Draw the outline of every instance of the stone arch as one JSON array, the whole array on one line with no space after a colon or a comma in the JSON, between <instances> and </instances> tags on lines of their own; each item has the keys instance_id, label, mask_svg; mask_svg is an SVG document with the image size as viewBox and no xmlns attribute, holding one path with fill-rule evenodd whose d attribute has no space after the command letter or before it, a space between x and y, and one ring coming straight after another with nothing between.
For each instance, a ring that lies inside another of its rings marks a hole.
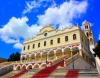
<instances>
[{"instance_id":1,"label":"stone arch","mask_svg":"<svg viewBox=\"0 0 100 78\"><path fill-rule=\"evenodd\" d=\"M32 65L30 65L26 68L29 70L32 69Z\"/></svg>"},{"instance_id":2,"label":"stone arch","mask_svg":"<svg viewBox=\"0 0 100 78\"><path fill-rule=\"evenodd\" d=\"M91 38L90 38L90 43L94 44L93 43L93 39Z\"/></svg>"},{"instance_id":3,"label":"stone arch","mask_svg":"<svg viewBox=\"0 0 100 78\"><path fill-rule=\"evenodd\" d=\"M39 68L39 65L35 65L34 68Z\"/></svg>"},{"instance_id":4,"label":"stone arch","mask_svg":"<svg viewBox=\"0 0 100 78\"><path fill-rule=\"evenodd\" d=\"M48 66L45 65L47 64L42 64L41 67L43 67L43 68Z\"/></svg>"},{"instance_id":5,"label":"stone arch","mask_svg":"<svg viewBox=\"0 0 100 78\"><path fill-rule=\"evenodd\" d=\"M37 52L35 61L39 61L41 58L41 56L39 52L38 54Z\"/></svg>"},{"instance_id":6,"label":"stone arch","mask_svg":"<svg viewBox=\"0 0 100 78\"><path fill-rule=\"evenodd\" d=\"M29 54L26 55L26 60L29 61Z\"/></svg>"},{"instance_id":7,"label":"stone arch","mask_svg":"<svg viewBox=\"0 0 100 78\"><path fill-rule=\"evenodd\" d=\"M72 54L74 55L78 53L79 53L79 48L78 47L74 47L73 49L72 47Z\"/></svg>"},{"instance_id":8,"label":"stone arch","mask_svg":"<svg viewBox=\"0 0 100 78\"><path fill-rule=\"evenodd\" d=\"M16 69L16 70L20 70L21 69L19 65Z\"/></svg>"},{"instance_id":9,"label":"stone arch","mask_svg":"<svg viewBox=\"0 0 100 78\"><path fill-rule=\"evenodd\" d=\"M30 58L31 56L31 61L35 61L35 54L31 54L31 55Z\"/></svg>"},{"instance_id":10,"label":"stone arch","mask_svg":"<svg viewBox=\"0 0 100 78\"><path fill-rule=\"evenodd\" d=\"M47 52L43 52L42 55L42 59L40 60L45 61L46 61L47 56Z\"/></svg>"},{"instance_id":11,"label":"stone arch","mask_svg":"<svg viewBox=\"0 0 100 78\"><path fill-rule=\"evenodd\" d=\"M48 55L48 59L51 60L53 60L55 55L54 56L54 51L50 51Z\"/></svg>"},{"instance_id":12,"label":"stone arch","mask_svg":"<svg viewBox=\"0 0 100 78\"><path fill-rule=\"evenodd\" d=\"M68 57L71 57L71 53L70 48L65 48L64 51L64 55L68 55Z\"/></svg>"},{"instance_id":13,"label":"stone arch","mask_svg":"<svg viewBox=\"0 0 100 78\"><path fill-rule=\"evenodd\" d=\"M22 70L26 70L26 66L24 66L26 65L22 66Z\"/></svg>"},{"instance_id":14,"label":"stone arch","mask_svg":"<svg viewBox=\"0 0 100 78\"><path fill-rule=\"evenodd\" d=\"M22 63L23 62L26 60L25 56L22 56L21 59Z\"/></svg>"},{"instance_id":15,"label":"stone arch","mask_svg":"<svg viewBox=\"0 0 100 78\"><path fill-rule=\"evenodd\" d=\"M57 59L58 58L62 56L62 50L60 49L59 48L56 52Z\"/></svg>"}]
</instances>

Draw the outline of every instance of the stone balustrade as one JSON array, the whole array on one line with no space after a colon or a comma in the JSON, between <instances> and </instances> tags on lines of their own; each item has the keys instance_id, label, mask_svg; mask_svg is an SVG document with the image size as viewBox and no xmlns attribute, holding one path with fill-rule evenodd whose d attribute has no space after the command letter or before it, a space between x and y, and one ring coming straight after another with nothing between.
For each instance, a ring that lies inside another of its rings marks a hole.
<instances>
[{"instance_id":1,"label":"stone balustrade","mask_svg":"<svg viewBox=\"0 0 100 78\"><path fill-rule=\"evenodd\" d=\"M2 66L0 69L0 76L1 76L13 70L13 64L9 64L9 65Z\"/></svg>"}]
</instances>

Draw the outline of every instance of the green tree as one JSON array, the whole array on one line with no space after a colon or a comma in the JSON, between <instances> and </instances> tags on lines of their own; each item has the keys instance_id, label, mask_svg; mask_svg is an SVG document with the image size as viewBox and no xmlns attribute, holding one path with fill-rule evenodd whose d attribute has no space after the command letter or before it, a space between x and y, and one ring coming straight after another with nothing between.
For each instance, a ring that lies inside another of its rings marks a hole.
<instances>
[{"instance_id":1,"label":"green tree","mask_svg":"<svg viewBox=\"0 0 100 78\"><path fill-rule=\"evenodd\" d=\"M14 53L16 54L13 53L9 56L8 61L19 61L20 59L20 53L18 52Z\"/></svg>"},{"instance_id":2,"label":"green tree","mask_svg":"<svg viewBox=\"0 0 100 78\"><path fill-rule=\"evenodd\" d=\"M97 56L96 55L100 58L100 41L99 39L97 46L92 50L96 53L93 55Z\"/></svg>"}]
</instances>

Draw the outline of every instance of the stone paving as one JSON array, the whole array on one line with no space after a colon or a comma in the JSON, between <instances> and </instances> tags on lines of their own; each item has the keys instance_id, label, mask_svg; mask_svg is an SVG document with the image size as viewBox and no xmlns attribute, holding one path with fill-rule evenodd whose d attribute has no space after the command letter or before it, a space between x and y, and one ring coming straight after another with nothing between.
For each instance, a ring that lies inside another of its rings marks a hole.
<instances>
[{"instance_id":1,"label":"stone paving","mask_svg":"<svg viewBox=\"0 0 100 78\"><path fill-rule=\"evenodd\" d=\"M78 77L79 78L100 78L100 76L97 71L98 70L79 70ZM59 68L59 67L51 73L48 78L64 78L66 74L68 71L68 70L64 68ZM31 77L36 73L42 69L30 69L28 72L18 78L30 78ZM1 77L0 78L11 78L9 77L19 72L21 71L13 71Z\"/></svg>"}]
</instances>

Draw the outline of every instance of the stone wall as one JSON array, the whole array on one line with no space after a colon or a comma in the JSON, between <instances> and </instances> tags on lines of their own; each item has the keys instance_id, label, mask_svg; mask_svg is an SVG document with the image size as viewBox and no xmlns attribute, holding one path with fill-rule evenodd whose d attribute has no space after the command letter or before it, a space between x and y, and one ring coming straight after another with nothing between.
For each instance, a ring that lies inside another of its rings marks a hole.
<instances>
[{"instance_id":1,"label":"stone wall","mask_svg":"<svg viewBox=\"0 0 100 78\"><path fill-rule=\"evenodd\" d=\"M95 58L96 62L96 67L98 71L99 75L100 73L100 61L99 57L96 56Z\"/></svg>"},{"instance_id":2,"label":"stone wall","mask_svg":"<svg viewBox=\"0 0 100 78\"><path fill-rule=\"evenodd\" d=\"M0 68L0 76L1 76L13 70L13 65L11 63L10 65L6 65L6 66Z\"/></svg>"},{"instance_id":3,"label":"stone wall","mask_svg":"<svg viewBox=\"0 0 100 78\"><path fill-rule=\"evenodd\" d=\"M74 69L93 69L93 68L90 64L79 58L76 58L74 61ZM72 62L70 63L65 67L68 69L73 69L72 65L73 63Z\"/></svg>"}]
</instances>

